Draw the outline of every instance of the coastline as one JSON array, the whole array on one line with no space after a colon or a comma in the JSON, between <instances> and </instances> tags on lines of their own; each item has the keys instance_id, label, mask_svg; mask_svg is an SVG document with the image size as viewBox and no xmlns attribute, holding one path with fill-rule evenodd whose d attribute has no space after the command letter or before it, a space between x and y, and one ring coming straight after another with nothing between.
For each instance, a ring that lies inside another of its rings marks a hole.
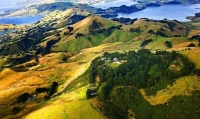
<instances>
[{"instance_id":1,"label":"coastline","mask_svg":"<svg viewBox=\"0 0 200 119\"><path fill-rule=\"evenodd\" d=\"M131 1L133 0L128 0L129 2L133 2L133 5L127 5L115 6L109 7L105 9L101 8L98 8L94 7L95 10L96 8L96 12L93 12L93 14L98 14L103 17L108 18L119 18L119 14L130 14L134 13L139 12L148 8L156 7L160 7L170 5L184 5L193 4L195 3L183 3L163 2L156 2L141 3L135 4L136 2ZM43 12L36 12L34 13L29 11L32 9L38 9L35 7L31 7L29 10L27 6L27 9L26 9L23 7L20 9L18 8L15 10L8 10L8 13L0 14L1 19L0 18L0 24L2 23L1 20L6 19L7 20L3 20L6 21L5 24L13 24L22 25L31 24L38 21L39 20L43 17L46 17L45 16L45 14L46 10L43 14ZM13 19L18 18L23 20L23 18L25 19L29 18L32 17L31 19L34 19L34 16L36 19L31 21L25 22L27 21L17 24L19 23L12 22L8 22L9 19L12 19L13 22L17 20L13 20ZM104 4L107 3L113 3L111 2L100 2L102 3L98 3L98 5ZM21 14L20 11L20 10L24 9L22 10L26 10L22 12ZM11 12L15 12L20 14L18 14L14 14ZM118 2L122 0L116 0L112 2L118 1ZM200 2L197 2L194 4L199 4ZM86 10L90 11L91 10L86 8ZM199 8L197 7L193 8L195 9ZM39 16L43 16L41 17ZM185 17L187 17L186 15ZM38 16L38 20L37 18Z\"/></svg>"},{"instance_id":2,"label":"coastline","mask_svg":"<svg viewBox=\"0 0 200 119\"><path fill-rule=\"evenodd\" d=\"M0 31L3 31L16 29L16 25L14 24L0 24Z\"/></svg>"}]
</instances>

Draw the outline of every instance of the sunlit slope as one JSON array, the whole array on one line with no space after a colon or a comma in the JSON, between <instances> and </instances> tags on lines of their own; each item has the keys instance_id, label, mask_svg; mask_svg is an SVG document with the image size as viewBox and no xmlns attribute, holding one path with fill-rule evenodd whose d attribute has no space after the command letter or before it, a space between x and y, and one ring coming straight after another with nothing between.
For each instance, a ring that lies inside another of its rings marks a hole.
<instances>
[{"instance_id":1,"label":"sunlit slope","mask_svg":"<svg viewBox=\"0 0 200 119\"><path fill-rule=\"evenodd\" d=\"M19 96L24 93L28 93L33 94L35 93L35 89L39 87L49 87L53 81L58 81L59 85L57 92L63 91L64 88L71 82L79 76L86 71L91 61L98 56L102 55L103 51L120 51L121 48L121 51L130 49L133 47L139 47L140 43L136 42L137 43L129 44L117 43L111 44L107 44L96 47L83 50L82 52L70 58L68 63L61 60L62 53L52 53L39 58L40 63L38 65L31 67L29 71L25 72L17 72L7 69L3 70L0 75L1 79L0 81L5 90L1 91L0 95L1 99L1 104L8 104L13 102ZM90 108L92 112L96 114L92 115L87 115L83 116L83 114L78 114L73 118L77 118L81 116L88 118L91 116L95 116L98 114L95 110L85 98L85 93L86 89L77 94L84 96L84 101L82 98L78 98L72 91L68 97L62 98L62 96L56 100L60 103L58 105L54 103L47 103L48 106L40 106L42 103L35 104L35 101L26 103L25 102L24 107L19 114L8 116L11 117L20 117L25 114L30 113L31 110L40 110L35 112L34 111L34 115L40 115L40 111L44 109L45 111L44 115L48 117L53 113L47 113L46 109L54 111L58 109L59 110L57 114L59 115L61 110L58 108L64 109L71 110L65 107L68 105L73 105L77 103L80 104L80 108L76 107L72 108L74 109L78 108L80 112L90 113ZM44 94L43 96L37 97L38 100L44 100ZM73 117L75 112L71 111L69 115ZM10 108L7 112L12 111L12 107L8 107ZM70 102L69 103L68 99L76 101ZM53 106L57 105L56 108L50 108ZM89 108L89 112L86 112L87 108ZM18 104L14 104L14 106L18 106ZM6 107L0 107L2 109ZM97 117L101 118L101 116L97 116ZM126 47L130 45L131 47ZM63 100L64 102L60 101Z\"/></svg>"},{"instance_id":2,"label":"sunlit slope","mask_svg":"<svg viewBox=\"0 0 200 119\"><path fill-rule=\"evenodd\" d=\"M87 91L87 86L76 90L72 92L67 94L63 94L63 95L53 100L51 100L50 99L49 104L45 104L42 108L32 112L26 116L25 115L25 119L33 119L38 118L49 119L76 119L80 118L87 119L105 119L105 117L101 114L99 110L95 109L91 103L90 104L90 100L87 100L85 95L86 89Z\"/></svg>"},{"instance_id":3,"label":"sunlit slope","mask_svg":"<svg viewBox=\"0 0 200 119\"><path fill-rule=\"evenodd\" d=\"M101 44L102 40L108 36L110 34L105 30L113 26L117 26L120 25L119 23L106 19L100 17L95 15L92 15L75 24L71 26L74 29L71 32L63 30L64 33L62 34L66 34L52 49L52 51L77 51L86 48L97 46L97 45ZM99 31L103 32L101 33L97 32Z\"/></svg>"},{"instance_id":4,"label":"sunlit slope","mask_svg":"<svg viewBox=\"0 0 200 119\"><path fill-rule=\"evenodd\" d=\"M75 33L76 32L77 32L85 34L90 34L92 30L93 31L102 29L106 29L112 27L110 26L114 26L121 25L118 22L112 21L108 19L103 18L96 15L92 15L83 20L73 25Z\"/></svg>"},{"instance_id":5,"label":"sunlit slope","mask_svg":"<svg viewBox=\"0 0 200 119\"><path fill-rule=\"evenodd\" d=\"M169 102L169 100L175 96L180 96L178 95L187 96L191 96L192 92L192 91L199 90L200 90L200 82L198 78L200 77L192 76L187 76L189 77L184 77L177 79L175 83L171 86L170 85L165 89L163 89L157 92L158 93L154 96L155 95L149 95L147 96L145 92L145 90L141 89L140 91L143 97L152 105L156 105L163 104Z\"/></svg>"},{"instance_id":6,"label":"sunlit slope","mask_svg":"<svg viewBox=\"0 0 200 119\"><path fill-rule=\"evenodd\" d=\"M99 16L92 15L75 24L71 26L73 30L71 31L66 30L66 29L62 31L63 36L59 42L52 48L52 51L77 51L82 49L96 46L101 44L119 42L130 42L134 41L141 40L153 39L153 41L160 42L159 39L163 39L173 37L177 37L177 40L179 37L183 37L187 36L187 28L181 23L177 21L171 21L165 20L157 21L146 19L140 19L133 23L134 24L122 25L116 22L99 17ZM164 45L164 43L161 44Z\"/></svg>"},{"instance_id":7,"label":"sunlit slope","mask_svg":"<svg viewBox=\"0 0 200 119\"><path fill-rule=\"evenodd\" d=\"M138 32L142 34L134 40L136 40L147 39L155 35L165 37L174 37L186 36L187 34L187 28L181 23L177 21L173 20L172 21L166 20L161 20L159 21L155 20L142 19L138 20L133 24L122 27L125 29L128 29L134 32Z\"/></svg>"},{"instance_id":8,"label":"sunlit slope","mask_svg":"<svg viewBox=\"0 0 200 119\"><path fill-rule=\"evenodd\" d=\"M70 25L74 24L82 20L87 17L90 13L88 11L79 9L80 8L73 8L69 9L66 9L68 10L58 13L57 14L58 19L60 16L60 20L58 20L56 25L54 27L58 29L58 28L62 28L67 26Z\"/></svg>"},{"instance_id":9,"label":"sunlit slope","mask_svg":"<svg viewBox=\"0 0 200 119\"><path fill-rule=\"evenodd\" d=\"M200 61L199 63L200 59L200 55L199 57L200 51L199 47L198 49L193 49L180 52L188 58L188 59L194 63L197 69L200 69Z\"/></svg>"}]
</instances>

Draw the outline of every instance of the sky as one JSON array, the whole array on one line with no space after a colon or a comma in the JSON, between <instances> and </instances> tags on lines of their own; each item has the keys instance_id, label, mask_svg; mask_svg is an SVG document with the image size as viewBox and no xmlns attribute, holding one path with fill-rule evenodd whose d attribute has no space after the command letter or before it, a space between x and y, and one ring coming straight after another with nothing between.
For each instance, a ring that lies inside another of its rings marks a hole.
<instances>
[{"instance_id":1,"label":"sky","mask_svg":"<svg viewBox=\"0 0 200 119\"><path fill-rule=\"evenodd\" d=\"M0 0L0 3L3 4L13 3L18 1L20 0Z\"/></svg>"}]
</instances>

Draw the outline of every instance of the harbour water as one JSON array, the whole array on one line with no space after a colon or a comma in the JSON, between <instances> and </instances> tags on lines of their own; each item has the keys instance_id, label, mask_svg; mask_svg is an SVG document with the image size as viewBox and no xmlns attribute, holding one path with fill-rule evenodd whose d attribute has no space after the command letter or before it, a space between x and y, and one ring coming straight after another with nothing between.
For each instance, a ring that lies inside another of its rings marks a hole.
<instances>
[{"instance_id":1,"label":"harbour water","mask_svg":"<svg viewBox=\"0 0 200 119\"><path fill-rule=\"evenodd\" d=\"M0 24L11 24L22 25L34 23L38 21L42 18L44 17L41 15L37 15L35 16L28 16L16 17L12 17L0 18Z\"/></svg>"},{"instance_id":2,"label":"harbour water","mask_svg":"<svg viewBox=\"0 0 200 119\"><path fill-rule=\"evenodd\" d=\"M199 8L200 8L200 4L188 4L186 5L180 4L178 5L168 5L157 7L148 7L145 9L141 11L136 12L129 14L118 14L118 17L133 18L147 18L157 20L161 20L165 18L170 19L168 20L173 20L175 19L179 21L185 22L190 20L186 19L187 16L194 16L195 13L200 12L200 9L196 9Z\"/></svg>"}]
</instances>

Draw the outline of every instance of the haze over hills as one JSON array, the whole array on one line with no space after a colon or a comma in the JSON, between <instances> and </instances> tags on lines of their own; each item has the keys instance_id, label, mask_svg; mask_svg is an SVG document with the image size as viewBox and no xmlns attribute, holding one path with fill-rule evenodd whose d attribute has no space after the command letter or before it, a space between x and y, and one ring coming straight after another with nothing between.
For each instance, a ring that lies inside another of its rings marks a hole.
<instances>
[{"instance_id":1,"label":"haze over hills","mask_svg":"<svg viewBox=\"0 0 200 119\"><path fill-rule=\"evenodd\" d=\"M36 0L22 0L16 1L10 0L6 1L4 0L1 2L5 5L11 4L14 5L14 4L19 5L24 5L24 6L28 5L41 4L48 3L63 2L71 2L78 3L87 4L91 5L104 3L108 2L117 1L115 0L100 0L102 1L96 0L42 0L44 1ZM131 1L145 4L152 3L161 4L165 3L164 4L168 3L168 2L172 4L183 3L199 3L199 0L192 0L194 1L186 0L160 0L162 1L158 0L133 0Z\"/></svg>"},{"instance_id":2,"label":"haze over hills","mask_svg":"<svg viewBox=\"0 0 200 119\"><path fill-rule=\"evenodd\" d=\"M33 4L38 3L45 3L60 2L73 2L84 3L92 5L90 4L96 4L115 1L117 0L45 0L41 2L42 1L36 0L21 0L19 3ZM172 2L176 3L174 2L187 3L196 3L200 2L199 0L192 0L194 1L188 0L132 0L133 2L144 3L165 3L169 2L174 3Z\"/></svg>"},{"instance_id":3,"label":"haze over hills","mask_svg":"<svg viewBox=\"0 0 200 119\"><path fill-rule=\"evenodd\" d=\"M36 119L40 118L43 119L53 118L66 119L66 118L73 119L81 118L86 119L107 119L125 119L130 118L147 119L174 118L189 119L187 118L199 119L200 115L200 65L199 60L200 48L199 15L189 17L193 20L189 22L180 22L176 20L170 20L166 19L160 20L156 20L145 18L138 19L118 18L108 19L101 16L103 14L111 14L105 10L101 10L85 5L70 3L58 3L45 4L30 6L38 13L46 13L43 18L34 24L17 26L9 25L9 27L16 28L15 32L0 36L0 118L5 119L15 118ZM112 12L120 11L118 7L109 10ZM122 7L121 10L126 9ZM1 27L4 29L5 25Z\"/></svg>"},{"instance_id":4,"label":"haze over hills","mask_svg":"<svg viewBox=\"0 0 200 119\"><path fill-rule=\"evenodd\" d=\"M62 2L72 2L79 3L90 4L94 4L104 2L111 2L107 0L98 1L100 0L42 0L44 1L36 0L22 0L16 3L18 4L22 4L20 3L27 4L38 4L47 3Z\"/></svg>"},{"instance_id":5,"label":"haze over hills","mask_svg":"<svg viewBox=\"0 0 200 119\"><path fill-rule=\"evenodd\" d=\"M22 7L15 9L6 11L6 13L1 13L0 16L3 17L10 17L23 16L42 15L47 14L53 11L58 10L65 10L70 7L78 7L86 10L93 13L98 14L106 18L118 17L118 13L123 13L128 14L142 10L143 10L147 7L152 6L159 6L167 4L182 4L199 3L199 1L157 1L133 1L133 3L132 5L130 0L127 2L131 4L130 5L124 6L120 6L116 7L114 6L109 7L106 9L102 9L90 7L89 5L93 4L97 4L94 2L100 2L98 1L92 1L95 3L91 3L91 1L83 1L87 4L73 4L76 3L82 3L82 1L22 1L18 4L23 6L24 4L24 7ZM54 7L50 7L52 4L57 5ZM109 2L109 4L112 2L106 1L104 2ZM72 4L68 3L70 2L74 2ZM134 4L137 2L138 2L138 4ZM56 3L56 2L60 2L60 3ZM25 4L29 4L28 6ZM61 2L62 2L64 3L62 4ZM117 3L116 1L115 5ZM102 3L97 3L100 4Z\"/></svg>"}]
</instances>

